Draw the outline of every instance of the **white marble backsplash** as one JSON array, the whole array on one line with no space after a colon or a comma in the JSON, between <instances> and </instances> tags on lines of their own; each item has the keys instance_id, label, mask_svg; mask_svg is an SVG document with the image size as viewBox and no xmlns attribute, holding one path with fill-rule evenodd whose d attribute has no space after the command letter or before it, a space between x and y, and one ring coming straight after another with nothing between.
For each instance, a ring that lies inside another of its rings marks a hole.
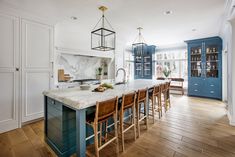
<instances>
[{"instance_id":1,"label":"white marble backsplash","mask_svg":"<svg viewBox=\"0 0 235 157\"><path fill-rule=\"evenodd\" d=\"M75 79L95 79L97 74L97 69L104 64L105 61L107 65L110 59L100 58L96 57L82 56L78 56L67 54L62 54L57 57L57 68L60 69L64 69L65 71L65 73L69 74L73 77L73 81Z\"/></svg>"}]
</instances>

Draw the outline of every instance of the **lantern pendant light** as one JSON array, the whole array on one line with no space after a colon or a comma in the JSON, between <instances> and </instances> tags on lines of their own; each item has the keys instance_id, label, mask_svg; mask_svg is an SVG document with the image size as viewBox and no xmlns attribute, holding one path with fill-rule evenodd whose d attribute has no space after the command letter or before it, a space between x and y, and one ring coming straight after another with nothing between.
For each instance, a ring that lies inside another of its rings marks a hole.
<instances>
[{"instance_id":1,"label":"lantern pendant light","mask_svg":"<svg viewBox=\"0 0 235 157\"><path fill-rule=\"evenodd\" d=\"M98 9L102 11L102 16L98 22L95 26L91 33L91 49L101 51L106 51L115 50L115 43L116 37L115 32L110 24L104 15L104 13L107 9L107 7L103 6L102 6ZM107 23L107 25L104 24ZM109 29L107 27L108 25Z\"/></svg>"},{"instance_id":2,"label":"lantern pendant light","mask_svg":"<svg viewBox=\"0 0 235 157\"><path fill-rule=\"evenodd\" d=\"M145 41L141 33L142 28L143 29L142 27L138 27L137 29L138 31L138 35L132 45L132 50L133 54L134 52L139 56L140 54L140 56L144 53L144 49L147 45L145 42Z\"/></svg>"}]
</instances>

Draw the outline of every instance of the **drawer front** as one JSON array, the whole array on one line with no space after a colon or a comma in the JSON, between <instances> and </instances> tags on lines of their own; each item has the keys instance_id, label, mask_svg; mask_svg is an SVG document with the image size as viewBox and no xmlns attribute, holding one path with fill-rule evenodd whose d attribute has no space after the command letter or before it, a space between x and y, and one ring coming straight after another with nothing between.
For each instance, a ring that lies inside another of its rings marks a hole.
<instances>
[{"instance_id":1,"label":"drawer front","mask_svg":"<svg viewBox=\"0 0 235 157\"><path fill-rule=\"evenodd\" d=\"M188 94L192 96L201 96L203 93L203 89L202 91L203 87L203 82L200 82L200 80L193 80L195 81L190 81L188 85Z\"/></svg>"}]
</instances>

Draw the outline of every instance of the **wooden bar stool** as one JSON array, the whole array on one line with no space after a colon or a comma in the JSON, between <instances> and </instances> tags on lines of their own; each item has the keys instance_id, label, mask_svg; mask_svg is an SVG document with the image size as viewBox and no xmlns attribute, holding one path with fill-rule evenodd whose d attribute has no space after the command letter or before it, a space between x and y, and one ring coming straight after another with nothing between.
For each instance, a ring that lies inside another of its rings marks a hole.
<instances>
[{"instance_id":1,"label":"wooden bar stool","mask_svg":"<svg viewBox=\"0 0 235 157\"><path fill-rule=\"evenodd\" d=\"M167 84L167 88L166 97L167 103L169 106L170 109L171 107L170 94L170 87L171 81L170 81L165 84Z\"/></svg>"},{"instance_id":2,"label":"wooden bar stool","mask_svg":"<svg viewBox=\"0 0 235 157\"><path fill-rule=\"evenodd\" d=\"M131 93L127 94L126 94L122 96L122 102L121 107L119 112L120 114L120 128L122 144L122 148L123 152L125 150L124 145L124 134L125 132L133 127L134 129L134 138L136 141L136 131L135 114L135 108L136 96L136 92ZM131 113L128 114L131 114L131 122L132 123L128 124L124 122L124 118L125 114L124 116L125 111L128 111L126 110L131 110ZM128 126L125 130L124 128L124 124L127 124Z\"/></svg>"},{"instance_id":3,"label":"wooden bar stool","mask_svg":"<svg viewBox=\"0 0 235 157\"><path fill-rule=\"evenodd\" d=\"M166 98L166 95L167 87L166 83L164 83L160 85L161 95L161 100L162 108L163 106L166 113L167 110L167 102L165 98Z\"/></svg>"},{"instance_id":4,"label":"wooden bar stool","mask_svg":"<svg viewBox=\"0 0 235 157\"><path fill-rule=\"evenodd\" d=\"M159 114L159 119L161 118L162 114L161 96L161 90L160 85L157 85L153 87L153 91L152 92L149 96L149 100L151 101L151 107L149 107L150 112L151 110L151 114L148 115L153 117L153 124L155 121L155 112L156 110ZM156 101L157 98L157 103Z\"/></svg>"},{"instance_id":5,"label":"wooden bar stool","mask_svg":"<svg viewBox=\"0 0 235 157\"><path fill-rule=\"evenodd\" d=\"M165 113L168 109L168 106L170 108L171 107L170 100L170 82L165 82L167 83L161 84L160 88L161 86L161 95L162 93L161 100L162 105L163 104L165 111Z\"/></svg>"},{"instance_id":6,"label":"wooden bar stool","mask_svg":"<svg viewBox=\"0 0 235 157\"><path fill-rule=\"evenodd\" d=\"M144 121L145 119L146 129L148 129L148 123L147 108L147 96L148 88L144 89L142 89L138 90L137 98L136 107L137 123L138 137L140 137L140 123L143 119ZM142 111L141 105L142 105L143 103L144 111L143 113ZM143 114L142 118L141 115L141 114Z\"/></svg>"},{"instance_id":7,"label":"wooden bar stool","mask_svg":"<svg viewBox=\"0 0 235 157\"><path fill-rule=\"evenodd\" d=\"M94 116L91 116L87 117L87 124L88 124L93 128L94 132L94 137L95 153L96 157L99 157L99 151L109 144L114 141L116 141L116 148L117 154L119 151L118 139L117 122L117 115L118 101L118 97L115 97L115 98L100 102L96 102L96 110ZM114 129L115 135L111 139L107 140L107 126L108 120L111 118L113 118L114 122ZM105 142L103 145L102 142L103 137L102 134L103 134L102 125L104 122L106 125L105 138ZM100 137L98 140L98 133L99 135L98 128L100 124Z\"/></svg>"}]
</instances>

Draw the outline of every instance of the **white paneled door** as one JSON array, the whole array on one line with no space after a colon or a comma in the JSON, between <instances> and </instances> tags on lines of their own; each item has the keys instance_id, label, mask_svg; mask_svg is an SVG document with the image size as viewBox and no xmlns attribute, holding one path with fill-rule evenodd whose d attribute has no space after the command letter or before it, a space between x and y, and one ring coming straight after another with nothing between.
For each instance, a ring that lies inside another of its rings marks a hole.
<instances>
[{"instance_id":1,"label":"white paneled door","mask_svg":"<svg viewBox=\"0 0 235 157\"><path fill-rule=\"evenodd\" d=\"M0 133L3 132L14 129L19 127L20 123L19 122L19 77L20 73L19 64L19 19L13 16L6 15L0 14Z\"/></svg>"},{"instance_id":2,"label":"white paneled door","mask_svg":"<svg viewBox=\"0 0 235 157\"><path fill-rule=\"evenodd\" d=\"M42 92L49 89L52 82L52 70L53 66L52 62L53 46L53 27L43 24L24 19L22 22L22 39L21 37L22 43L22 122L26 122L32 120L43 117L44 115L44 100Z\"/></svg>"}]
</instances>

